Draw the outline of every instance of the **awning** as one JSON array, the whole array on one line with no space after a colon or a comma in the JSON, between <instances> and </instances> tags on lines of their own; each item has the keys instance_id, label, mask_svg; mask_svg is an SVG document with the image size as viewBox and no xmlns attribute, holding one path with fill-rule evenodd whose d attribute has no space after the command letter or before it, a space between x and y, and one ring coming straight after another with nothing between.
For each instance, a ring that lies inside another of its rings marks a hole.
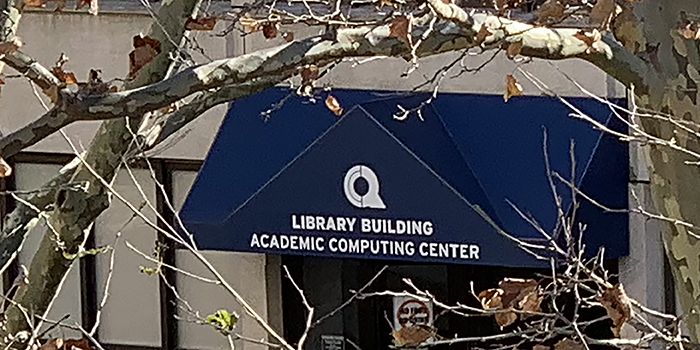
<instances>
[{"instance_id":1,"label":"awning","mask_svg":"<svg viewBox=\"0 0 700 350\"><path fill-rule=\"evenodd\" d=\"M347 112L339 119L319 100L316 104L297 98L290 98L267 119L260 115L284 99L288 90L274 89L236 102L228 112L180 215L202 249L334 257L513 266L542 266L539 262L494 228L494 224L516 237L531 241L543 237L508 204L508 200L551 232L555 228L557 212L545 171L543 151L543 130L548 130L550 167L567 178L571 176L570 141L575 141L576 181L583 192L610 208L628 208L628 146L593 129L588 123L569 117L570 110L555 99L540 97L517 97L504 104L502 97L470 94L442 94L423 110L422 120L414 113L402 122L393 117L400 107L415 108L429 96L422 94L392 94L353 90L332 90ZM615 258L628 254L628 215L607 213L583 200L576 219L588 226L584 236L588 253L594 253L604 245L607 257ZM608 107L589 99L571 98L571 102L591 116L615 129L624 127L612 116ZM557 189L569 210L571 190L559 182Z\"/></svg>"}]
</instances>

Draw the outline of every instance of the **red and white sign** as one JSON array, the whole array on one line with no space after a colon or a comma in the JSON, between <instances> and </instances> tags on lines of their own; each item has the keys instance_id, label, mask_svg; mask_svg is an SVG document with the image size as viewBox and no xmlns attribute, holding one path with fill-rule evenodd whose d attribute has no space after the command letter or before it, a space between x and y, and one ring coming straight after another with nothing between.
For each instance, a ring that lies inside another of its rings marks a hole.
<instances>
[{"instance_id":1,"label":"red and white sign","mask_svg":"<svg viewBox=\"0 0 700 350\"><path fill-rule=\"evenodd\" d=\"M434 314L432 302L406 296L395 296L393 299L393 312L394 330L398 330L415 325L421 325L432 326Z\"/></svg>"}]
</instances>

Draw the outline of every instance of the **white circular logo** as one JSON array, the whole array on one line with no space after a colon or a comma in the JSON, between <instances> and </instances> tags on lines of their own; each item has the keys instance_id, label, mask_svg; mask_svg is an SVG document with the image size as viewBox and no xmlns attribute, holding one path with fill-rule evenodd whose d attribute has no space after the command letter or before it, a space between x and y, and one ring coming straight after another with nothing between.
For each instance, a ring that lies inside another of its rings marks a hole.
<instances>
[{"instance_id":1,"label":"white circular logo","mask_svg":"<svg viewBox=\"0 0 700 350\"><path fill-rule=\"evenodd\" d=\"M347 171L344 180L344 190L347 200L353 205L359 208L387 209L379 195L379 181L374 171L365 165L355 165ZM355 188L355 182L362 177L367 183L368 187L367 192L363 195L358 194Z\"/></svg>"}]
</instances>

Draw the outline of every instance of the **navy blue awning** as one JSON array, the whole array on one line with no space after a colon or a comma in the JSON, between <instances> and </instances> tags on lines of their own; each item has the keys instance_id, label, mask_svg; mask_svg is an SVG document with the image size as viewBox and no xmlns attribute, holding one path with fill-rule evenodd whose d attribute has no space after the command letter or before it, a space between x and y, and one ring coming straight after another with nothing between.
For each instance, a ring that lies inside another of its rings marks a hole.
<instances>
[{"instance_id":1,"label":"navy blue awning","mask_svg":"<svg viewBox=\"0 0 700 350\"><path fill-rule=\"evenodd\" d=\"M505 104L500 96L465 94L442 94L423 110L423 122L414 114L403 122L393 119L398 105L413 108L426 99L426 94L391 94L352 90L333 90L333 94L347 110L339 119L320 101L315 104L293 97L267 121L259 114L284 98L288 90L272 89L236 102L228 113L181 212L186 227L193 233L200 248L253 252L514 266L542 266L494 228L494 224L523 240L543 237L514 211L507 200L538 221L548 231L555 229L557 213L545 171L543 152L543 129L547 129L551 168L568 178L571 172L570 141L575 141L576 178L581 190L610 208L627 208L628 146L591 128L590 124L569 117L570 110L555 99L540 97L518 97ZM583 200L576 218L588 226L584 236L589 254L605 245L607 257L616 258L628 254L628 215L607 213ZM608 107L589 99L570 99L571 103L612 128L623 128L622 123L612 117ZM570 208L570 188L557 184L566 208Z\"/></svg>"}]
</instances>

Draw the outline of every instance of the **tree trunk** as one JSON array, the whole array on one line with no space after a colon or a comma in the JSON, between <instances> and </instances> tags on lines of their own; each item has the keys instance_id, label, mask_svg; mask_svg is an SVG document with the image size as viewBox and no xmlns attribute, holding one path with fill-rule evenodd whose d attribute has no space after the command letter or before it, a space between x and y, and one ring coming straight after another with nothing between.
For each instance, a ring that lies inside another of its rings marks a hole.
<instances>
[{"instance_id":1,"label":"tree trunk","mask_svg":"<svg viewBox=\"0 0 700 350\"><path fill-rule=\"evenodd\" d=\"M44 237L37 252L32 260L27 278L29 282L20 286L14 298L16 302L6 310L7 325L0 332L0 339L7 339L6 335L15 335L23 331L31 331L31 326L18 305L37 315L44 315L74 260L69 259L70 255L76 253L94 221L109 205L108 191L82 163L72 175L71 182L90 182L87 192L63 190L64 194L58 193L56 198L64 197L61 201L56 200L56 207L50 216L49 223L55 232L48 232ZM125 88L130 89L155 83L163 79L171 67L169 55L180 49L173 45L180 42L184 36L186 19L196 14L201 0L164 0L158 15L160 24L154 21L148 35L162 43L162 53L140 70L135 79L126 83ZM130 116L130 123L124 118L104 122L94 138L84 159L94 171L109 182L116 174L124 155L133 146L133 131L129 127L137 128L141 119L140 115ZM67 178L60 175L54 182ZM19 230L27 229L20 226Z\"/></svg>"},{"instance_id":2,"label":"tree trunk","mask_svg":"<svg viewBox=\"0 0 700 350\"><path fill-rule=\"evenodd\" d=\"M682 38L678 30L681 13L700 15L700 1L683 0L663 1L646 1L634 4L634 13L639 20L639 31L628 29L626 46L641 56L654 68L652 72L664 82L658 86L651 86L647 93L638 93L638 104L671 115L676 118L700 123L700 111L697 88L700 81L700 41ZM665 215L692 223L700 226L700 165L688 165L685 161L698 161L664 146L649 146L647 154L651 165L650 174L652 192L656 209ZM686 227L670 224L664 227L663 236L666 253L672 269L678 298L693 340L700 341L700 319L697 302L700 295L700 243L697 238ZM647 133L669 140L675 137L679 146L685 147L696 152L700 151L699 138L681 133L670 123L643 117L641 123Z\"/></svg>"}]
</instances>

